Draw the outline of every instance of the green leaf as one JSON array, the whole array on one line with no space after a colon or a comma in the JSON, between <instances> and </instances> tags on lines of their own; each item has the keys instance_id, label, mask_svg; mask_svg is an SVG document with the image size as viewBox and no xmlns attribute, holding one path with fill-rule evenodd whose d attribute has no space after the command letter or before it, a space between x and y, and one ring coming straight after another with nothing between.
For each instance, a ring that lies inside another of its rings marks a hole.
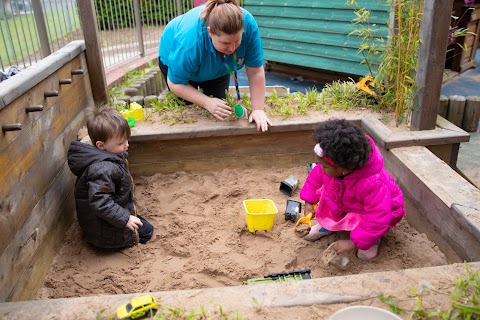
<instances>
[{"instance_id":1,"label":"green leaf","mask_svg":"<svg viewBox=\"0 0 480 320\"><path fill-rule=\"evenodd\" d=\"M388 305L390 310L391 311L397 314L404 312L404 310L396 305L390 298L385 297L385 296L382 295L378 297L380 300Z\"/></svg>"}]
</instances>

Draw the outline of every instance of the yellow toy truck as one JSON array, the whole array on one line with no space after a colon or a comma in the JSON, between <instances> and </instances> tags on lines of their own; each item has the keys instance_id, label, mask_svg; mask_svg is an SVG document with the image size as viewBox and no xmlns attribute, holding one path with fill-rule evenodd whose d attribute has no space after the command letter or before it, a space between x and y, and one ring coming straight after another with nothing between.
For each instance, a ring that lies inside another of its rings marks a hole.
<instances>
[{"instance_id":1,"label":"yellow toy truck","mask_svg":"<svg viewBox=\"0 0 480 320\"><path fill-rule=\"evenodd\" d=\"M128 303L117 308L116 313L116 319L120 320L129 319L137 319L143 316L147 316L152 317L157 312L158 308L157 303L155 299L152 295L146 295L131 299Z\"/></svg>"}]
</instances>

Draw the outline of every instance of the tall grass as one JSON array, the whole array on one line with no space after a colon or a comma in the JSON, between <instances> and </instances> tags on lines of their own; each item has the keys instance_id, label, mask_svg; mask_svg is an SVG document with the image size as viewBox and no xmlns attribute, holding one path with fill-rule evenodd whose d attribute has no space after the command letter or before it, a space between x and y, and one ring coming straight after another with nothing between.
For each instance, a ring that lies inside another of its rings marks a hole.
<instances>
[{"instance_id":1,"label":"tall grass","mask_svg":"<svg viewBox=\"0 0 480 320\"><path fill-rule=\"evenodd\" d=\"M385 84L385 95L382 100L382 104L386 106L393 106L395 111L395 117L397 125L402 122L409 116L413 106L413 100L417 93L417 87L415 82L418 63L418 52L420 41L420 35L421 23L423 12L423 2L416 0L389 0L388 2L392 5L395 12L395 27L391 35L386 49L382 55L382 61L379 67L379 73L377 77L377 82Z\"/></svg>"},{"instance_id":2,"label":"tall grass","mask_svg":"<svg viewBox=\"0 0 480 320\"><path fill-rule=\"evenodd\" d=\"M374 57L378 57L379 64L374 73L375 83L382 87L382 94L378 100L382 110L389 111L394 111L396 124L402 123L410 114L413 107L413 100L417 92L415 81L418 64L418 50L420 42L420 31L423 12L423 1L417 0L386 0L385 4L390 6L395 20L390 22L390 35L385 39L375 39L375 43L370 35L369 12L363 8L359 8L356 0L350 0L349 4L355 7L357 17L353 22L357 28L351 33L362 36L363 41L359 49L364 55L369 67L375 65L370 61Z\"/></svg>"}]
</instances>

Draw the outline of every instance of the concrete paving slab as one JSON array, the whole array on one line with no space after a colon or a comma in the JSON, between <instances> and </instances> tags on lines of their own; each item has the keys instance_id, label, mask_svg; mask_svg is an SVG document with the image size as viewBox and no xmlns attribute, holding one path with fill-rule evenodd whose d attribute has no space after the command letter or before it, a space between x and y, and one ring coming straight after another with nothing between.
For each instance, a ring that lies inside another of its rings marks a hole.
<instances>
[{"instance_id":1,"label":"concrete paving slab","mask_svg":"<svg viewBox=\"0 0 480 320\"><path fill-rule=\"evenodd\" d=\"M5 320L14 319L32 320L45 319L96 319L102 311L108 314L113 314L117 307L125 303L134 297L146 294L152 294L160 305L166 305L176 308L181 307L185 310L200 310L202 306L206 311L218 309L220 305L224 312L237 311L240 319L328 319L333 313L347 306L358 305L376 306L388 310L388 306L379 300L378 296L393 297L397 305L407 310L413 310L417 300L412 295L412 288L422 297L423 309L445 309L451 307L450 293L453 289L455 277L466 275L465 265L460 263L444 266L362 274L269 284L201 289L115 295L92 296L88 297L0 303L0 318ZM480 262L468 264L474 273L480 269ZM404 319L410 319L409 313L399 315Z\"/></svg>"},{"instance_id":2,"label":"concrete paving slab","mask_svg":"<svg viewBox=\"0 0 480 320\"><path fill-rule=\"evenodd\" d=\"M480 130L470 134L470 142L461 143L460 146L457 163L457 167L460 174L478 188L480 189Z\"/></svg>"}]
</instances>

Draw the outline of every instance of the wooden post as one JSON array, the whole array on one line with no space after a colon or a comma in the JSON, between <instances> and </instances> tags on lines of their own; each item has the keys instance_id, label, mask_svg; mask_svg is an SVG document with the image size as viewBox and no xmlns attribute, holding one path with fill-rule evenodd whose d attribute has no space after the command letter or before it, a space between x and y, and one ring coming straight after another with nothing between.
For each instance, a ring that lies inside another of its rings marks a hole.
<instances>
[{"instance_id":1,"label":"wooden post","mask_svg":"<svg viewBox=\"0 0 480 320\"><path fill-rule=\"evenodd\" d=\"M130 88L138 90L137 91L137 95L144 96L145 94L145 92L142 86L142 84L136 82L134 83L130 86Z\"/></svg>"},{"instance_id":2,"label":"wooden post","mask_svg":"<svg viewBox=\"0 0 480 320\"><path fill-rule=\"evenodd\" d=\"M419 49L418 67L416 77L416 83L419 90L414 102L415 107L412 113L411 130L430 130L435 128L440 94L445 61L449 27L451 18L451 13L453 5L453 0L433 0L424 2L424 11L422 19L422 25L420 37L421 42Z\"/></svg>"},{"instance_id":3,"label":"wooden post","mask_svg":"<svg viewBox=\"0 0 480 320\"><path fill-rule=\"evenodd\" d=\"M177 15L179 15L183 14L182 4L182 0L176 0L177 11Z\"/></svg>"},{"instance_id":4,"label":"wooden post","mask_svg":"<svg viewBox=\"0 0 480 320\"><path fill-rule=\"evenodd\" d=\"M466 102L462 126L463 129L468 132L473 132L477 131L478 126L480 118L480 96L466 96Z\"/></svg>"},{"instance_id":5,"label":"wooden post","mask_svg":"<svg viewBox=\"0 0 480 320\"><path fill-rule=\"evenodd\" d=\"M32 0L31 4L34 13L35 21L40 42L41 49L43 59L51 54L50 45L48 37L47 30L42 7L40 0Z\"/></svg>"},{"instance_id":6,"label":"wooden post","mask_svg":"<svg viewBox=\"0 0 480 320\"><path fill-rule=\"evenodd\" d=\"M439 106L438 115L439 115L445 119L447 119L448 110L448 106L449 100L448 96L442 95L441 94L439 102Z\"/></svg>"},{"instance_id":7,"label":"wooden post","mask_svg":"<svg viewBox=\"0 0 480 320\"><path fill-rule=\"evenodd\" d=\"M152 101L158 101L158 97L155 95L151 95L144 97L144 108L151 108Z\"/></svg>"},{"instance_id":8,"label":"wooden post","mask_svg":"<svg viewBox=\"0 0 480 320\"><path fill-rule=\"evenodd\" d=\"M126 89L125 90L125 95L127 95L131 97L137 95L138 95L138 89L136 88L128 88Z\"/></svg>"},{"instance_id":9,"label":"wooden post","mask_svg":"<svg viewBox=\"0 0 480 320\"><path fill-rule=\"evenodd\" d=\"M137 40L139 44L140 57L144 57L145 55L144 43L142 27L143 24L140 11L140 5L139 0L135 0L133 1L134 13L135 20L137 35Z\"/></svg>"},{"instance_id":10,"label":"wooden post","mask_svg":"<svg viewBox=\"0 0 480 320\"><path fill-rule=\"evenodd\" d=\"M142 107L144 104L144 96L134 96L130 98L131 103L137 103L141 105Z\"/></svg>"},{"instance_id":11,"label":"wooden post","mask_svg":"<svg viewBox=\"0 0 480 320\"><path fill-rule=\"evenodd\" d=\"M108 100L107 85L105 72L98 34L97 22L95 9L92 0L78 1L79 13L85 40L86 52L86 59L89 77L91 85L93 97L96 104L105 104Z\"/></svg>"},{"instance_id":12,"label":"wooden post","mask_svg":"<svg viewBox=\"0 0 480 320\"><path fill-rule=\"evenodd\" d=\"M453 95L449 97L449 102L447 120L458 127L461 127L465 108L466 98L463 96L457 95Z\"/></svg>"}]
</instances>

